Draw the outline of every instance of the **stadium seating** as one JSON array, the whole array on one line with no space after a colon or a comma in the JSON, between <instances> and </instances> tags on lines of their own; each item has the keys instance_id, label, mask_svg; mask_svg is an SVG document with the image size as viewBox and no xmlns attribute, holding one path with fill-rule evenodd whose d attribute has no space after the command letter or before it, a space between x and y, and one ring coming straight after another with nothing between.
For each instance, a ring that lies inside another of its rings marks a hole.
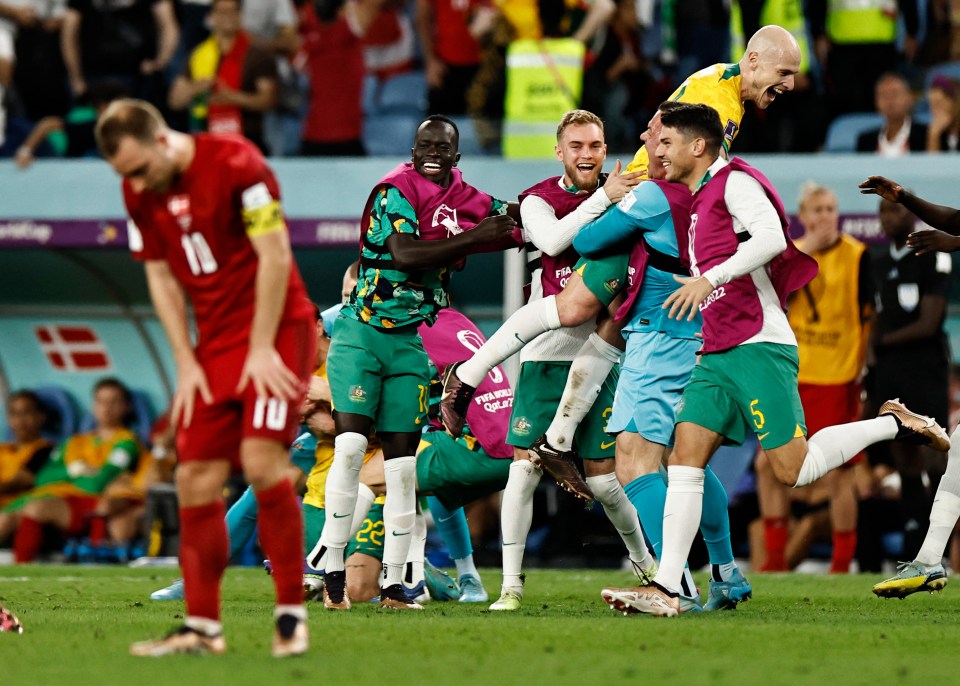
<instances>
[{"instance_id":1,"label":"stadium seating","mask_svg":"<svg viewBox=\"0 0 960 686\"><path fill-rule=\"evenodd\" d=\"M78 418L75 402L68 392L57 386L42 386L33 389L44 404L48 413L48 417L42 432L45 438L58 443L77 432Z\"/></svg>"},{"instance_id":2,"label":"stadium seating","mask_svg":"<svg viewBox=\"0 0 960 686\"><path fill-rule=\"evenodd\" d=\"M872 113L854 113L842 115L833 121L828 129L827 136L823 151L835 153L855 152L858 136L865 132L882 126L882 118L880 114L871 112Z\"/></svg>"}]
</instances>

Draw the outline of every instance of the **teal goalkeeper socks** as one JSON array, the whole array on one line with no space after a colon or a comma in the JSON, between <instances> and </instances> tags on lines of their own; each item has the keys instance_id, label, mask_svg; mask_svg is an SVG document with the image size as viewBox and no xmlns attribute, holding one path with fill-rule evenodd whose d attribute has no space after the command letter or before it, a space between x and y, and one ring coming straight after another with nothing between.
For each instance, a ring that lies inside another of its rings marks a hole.
<instances>
[{"instance_id":1,"label":"teal goalkeeper socks","mask_svg":"<svg viewBox=\"0 0 960 686\"><path fill-rule=\"evenodd\" d=\"M427 502L439 535L447 547L452 559L456 560L465 558L473 554L473 550L467 521L462 507L449 511L435 496L427 496Z\"/></svg>"},{"instance_id":2,"label":"teal goalkeeper socks","mask_svg":"<svg viewBox=\"0 0 960 686\"><path fill-rule=\"evenodd\" d=\"M626 485L624 489L629 500L636 509L648 543L659 560L662 550L663 528L663 515L666 496L666 485L659 471L639 477Z\"/></svg>"}]
</instances>

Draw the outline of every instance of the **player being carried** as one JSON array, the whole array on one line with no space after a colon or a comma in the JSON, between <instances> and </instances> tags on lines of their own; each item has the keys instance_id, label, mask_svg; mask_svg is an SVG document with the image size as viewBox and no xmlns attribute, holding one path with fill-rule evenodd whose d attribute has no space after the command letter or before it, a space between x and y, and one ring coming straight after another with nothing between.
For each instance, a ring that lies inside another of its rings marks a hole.
<instances>
[{"instance_id":1,"label":"player being carried","mask_svg":"<svg viewBox=\"0 0 960 686\"><path fill-rule=\"evenodd\" d=\"M564 289L517 310L472 358L452 368L446 378L441 409L444 425L456 436L476 384L494 366L501 363L545 331L593 322L604 315L614 293L626 283L627 256L623 254L607 254L578 262ZM738 133L746 102L753 102L759 109L766 109L777 97L794 88L794 78L800 69L801 52L796 40L788 31L771 24L753 34L739 63L715 64L689 76L671 96L670 100L709 104L718 112L723 131L723 148L727 151ZM620 330L626 320L600 323L597 334L586 341L570 367L570 374L555 416L543 436L530 447L531 456L566 489L588 499L592 495L574 467L573 434L595 400L617 357L612 350L624 348ZM649 155L642 145L626 171L646 176ZM594 279L594 274L611 275L603 280Z\"/></svg>"},{"instance_id":2,"label":"player being carried","mask_svg":"<svg viewBox=\"0 0 960 686\"><path fill-rule=\"evenodd\" d=\"M422 322L432 323L448 301L447 290L451 272L469 253L500 250L517 244L513 234L517 224L507 211L518 211L467 184L456 167L459 160L457 126L445 116L431 115L419 125L412 145L412 162L398 166L373 187L362 217L359 281L337 320L327 361L336 428L334 459L326 481L325 502L329 514L313 557L326 547L324 604L329 609L349 609L350 603L345 587L344 556L357 499L359 476L371 429L375 429L383 447L386 496L384 507L385 537L381 606L398 609L420 609L419 605L408 600L401 583L416 514L416 452L426 420L430 379L429 362L417 329Z\"/></svg>"},{"instance_id":3,"label":"player being carried","mask_svg":"<svg viewBox=\"0 0 960 686\"><path fill-rule=\"evenodd\" d=\"M666 169L667 180L686 184L693 194L687 247L692 277L674 277L683 285L663 302L671 319L694 319L699 308L703 320L701 356L683 392L677 418L675 449L671 455L664 518L664 542L659 571L652 584L610 596L627 611L675 617L680 609L679 597L681 572L700 521L704 490L704 468L722 443L742 443L748 429L755 432L779 481L796 487L807 485L850 459L872 443L885 440L919 441L945 452L950 446L945 432L934 420L912 413L896 400L883 403L878 418L828 427L807 440L797 383L798 363L796 340L785 314L786 296L810 281L817 272L816 261L800 252L787 237L788 221L781 199L763 174L736 158L728 162L720 156L723 133L716 111L706 105L685 105L663 115L661 141L656 153Z\"/></svg>"},{"instance_id":4,"label":"player being carried","mask_svg":"<svg viewBox=\"0 0 960 686\"><path fill-rule=\"evenodd\" d=\"M229 557L222 488L233 468L241 468L257 499L261 546L273 563L277 600L272 655L279 657L304 653L308 646L306 610L302 600L302 525L296 497L287 475L288 449L296 431L299 405L309 375L316 342L315 314L293 259L277 181L257 148L241 136L200 134L192 136L172 131L153 106L138 100L119 100L110 105L98 121L96 133L99 150L123 180L130 246L135 256L144 261L150 295L172 348L178 375L170 422L179 427L177 485L181 531L180 557L185 585L186 606L184 625L161 640L133 644L133 655L154 656L176 653L223 653L226 648L220 618L220 582ZM199 334L196 348L191 344L187 315L187 297L193 306Z\"/></svg>"}]
</instances>

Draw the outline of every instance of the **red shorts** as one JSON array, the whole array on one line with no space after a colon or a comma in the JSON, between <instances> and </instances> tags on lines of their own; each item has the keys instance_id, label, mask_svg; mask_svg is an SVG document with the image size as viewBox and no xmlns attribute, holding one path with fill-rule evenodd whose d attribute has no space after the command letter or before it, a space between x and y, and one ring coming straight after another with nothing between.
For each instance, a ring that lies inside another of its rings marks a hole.
<instances>
[{"instance_id":1,"label":"red shorts","mask_svg":"<svg viewBox=\"0 0 960 686\"><path fill-rule=\"evenodd\" d=\"M837 385L823 385L799 383L798 388L809 437L826 427L860 420L862 411L861 396L861 389L858 383L852 383ZM858 455L851 462L862 458Z\"/></svg>"},{"instance_id":2,"label":"red shorts","mask_svg":"<svg viewBox=\"0 0 960 686\"><path fill-rule=\"evenodd\" d=\"M99 502L99 497L79 496L65 496L65 501L70 511L70 521L68 534L74 535L78 535L83 532L86 526L88 516L94 512Z\"/></svg>"},{"instance_id":3,"label":"red shorts","mask_svg":"<svg viewBox=\"0 0 960 686\"><path fill-rule=\"evenodd\" d=\"M272 397L258 398L252 384L248 383L243 392L238 394L236 390L247 354L248 346L240 346L223 352L201 363L213 397L213 403L207 405L198 395L190 427L180 427L177 441L179 462L228 459L236 469L240 469L240 444L244 438L266 438L289 445L295 437L298 428L300 404L313 368L316 343L316 326L314 321L303 320L282 325L276 335L275 346L285 365L303 381L296 401Z\"/></svg>"}]
</instances>

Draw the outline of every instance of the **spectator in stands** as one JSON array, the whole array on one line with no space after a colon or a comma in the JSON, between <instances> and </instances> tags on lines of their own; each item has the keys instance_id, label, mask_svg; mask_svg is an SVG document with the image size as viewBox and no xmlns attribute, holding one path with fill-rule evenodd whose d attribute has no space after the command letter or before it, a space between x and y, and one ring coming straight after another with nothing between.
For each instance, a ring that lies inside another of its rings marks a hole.
<instances>
[{"instance_id":1,"label":"spectator in stands","mask_svg":"<svg viewBox=\"0 0 960 686\"><path fill-rule=\"evenodd\" d=\"M919 22L916 0L862 0L856 2L835 2L831 0L808 0L806 6L810 32L815 42L815 52L826 73L827 104L832 118L845 113L870 111L873 98L869 84L876 84L880 76L897 68L900 56L897 47L898 19L902 19L906 32L903 43L903 57L911 62L916 54Z\"/></svg>"},{"instance_id":2,"label":"spectator in stands","mask_svg":"<svg viewBox=\"0 0 960 686\"><path fill-rule=\"evenodd\" d=\"M66 111L67 101L63 63L59 55L59 36L62 20L66 10L66 0L0 0L0 86L9 86L12 81L26 118L33 121L50 114L62 114Z\"/></svg>"},{"instance_id":3,"label":"spectator in stands","mask_svg":"<svg viewBox=\"0 0 960 686\"><path fill-rule=\"evenodd\" d=\"M674 0L670 30L675 37L677 60L674 72L676 76L674 85L679 86L681 81L691 74L708 65L730 61L731 51L730 13L729 2L718 2L714 0ZM753 33L746 33L747 37Z\"/></svg>"},{"instance_id":4,"label":"spectator in stands","mask_svg":"<svg viewBox=\"0 0 960 686\"><path fill-rule=\"evenodd\" d=\"M960 14L956 0L926 0L926 25L925 36L917 58L917 63L926 66L960 60Z\"/></svg>"},{"instance_id":5,"label":"spectator in stands","mask_svg":"<svg viewBox=\"0 0 960 686\"><path fill-rule=\"evenodd\" d=\"M108 499L102 498L110 485L122 475L138 473L143 462L141 458L142 449L136 437L125 425L131 411L131 397L128 389L116 378L104 378L96 383L93 393L93 410L96 426L92 431L73 436L57 448L47 465L37 474L35 487L4 510L18 513L19 521L14 540L15 560L20 563L33 561L41 550L43 525L50 525L70 535L79 535L87 530L91 516L113 514ZM94 518L89 532L91 544L98 547L106 542L106 519ZM123 533L123 527L118 527L118 533Z\"/></svg>"},{"instance_id":6,"label":"spectator in stands","mask_svg":"<svg viewBox=\"0 0 960 686\"><path fill-rule=\"evenodd\" d=\"M864 370L866 341L874 297L873 275L865 244L840 232L837 196L828 187L809 181L801 189L798 216L805 233L795 244L818 262L818 276L792 296L787 318L797 338L799 361L799 392L809 435L832 424L856 421L861 417L859 380ZM834 539L830 573L847 573L856 550L857 516L854 464L848 463L824 477L830 508L828 526L832 525ZM766 558L763 571L787 571L787 531L791 489L777 482L769 462L761 450L756 464L761 512L764 519Z\"/></svg>"},{"instance_id":7,"label":"spectator in stands","mask_svg":"<svg viewBox=\"0 0 960 686\"><path fill-rule=\"evenodd\" d=\"M47 418L46 411L40 398L30 390L21 390L11 394L7 400L6 411L7 424L12 434L12 442L0 443L0 544L12 533L16 526L16 515L2 512L3 508L34 487L37 473L48 463L53 445L41 436L41 430Z\"/></svg>"},{"instance_id":8,"label":"spectator in stands","mask_svg":"<svg viewBox=\"0 0 960 686\"><path fill-rule=\"evenodd\" d=\"M63 22L61 48L72 94L76 98L84 94L92 81L110 78L122 81L132 95L146 99L160 105L164 104L166 85L163 73L174 54L179 40L179 29L176 21L172 0L69 0L67 12Z\"/></svg>"},{"instance_id":9,"label":"spectator in stands","mask_svg":"<svg viewBox=\"0 0 960 686\"><path fill-rule=\"evenodd\" d=\"M466 113L466 93L479 69L481 54L478 40L492 29L496 11L489 0L416 0L416 25L425 64L428 87L428 112L453 116Z\"/></svg>"},{"instance_id":10,"label":"spectator in stands","mask_svg":"<svg viewBox=\"0 0 960 686\"><path fill-rule=\"evenodd\" d=\"M241 0L212 0L208 19L213 34L194 49L182 74L175 79L169 93L169 107L175 111L191 107L191 129L220 133L242 134L267 153L263 132L263 115L276 106L279 86L275 55L255 45L250 37L241 27Z\"/></svg>"},{"instance_id":11,"label":"spectator in stands","mask_svg":"<svg viewBox=\"0 0 960 686\"><path fill-rule=\"evenodd\" d=\"M365 72L363 45L363 39L380 10L383 0L318 0L305 4L301 9L301 22L300 26L310 82L309 105L302 135L301 154L308 156L364 156L365 152L362 140L363 117L362 106L362 91Z\"/></svg>"},{"instance_id":12,"label":"spectator in stands","mask_svg":"<svg viewBox=\"0 0 960 686\"><path fill-rule=\"evenodd\" d=\"M910 115L914 104L914 98L907 80L900 74L891 72L883 75L877 80L875 88L875 107L877 112L882 115L884 124L879 128L865 132L858 137L856 149L859 152L875 152L884 157L899 157L913 152L924 151L927 146L927 126L913 121Z\"/></svg>"},{"instance_id":13,"label":"spectator in stands","mask_svg":"<svg viewBox=\"0 0 960 686\"><path fill-rule=\"evenodd\" d=\"M926 151L931 152L956 152L960 143L960 107L958 107L958 85L956 81L944 75L936 75L933 80L927 94L930 111Z\"/></svg>"},{"instance_id":14,"label":"spectator in stands","mask_svg":"<svg viewBox=\"0 0 960 686\"><path fill-rule=\"evenodd\" d=\"M876 405L890 397L898 397L916 412L932 417L946 425L948 418L949 347L944 327L948 286L952 265L950 255L931 251L919 256L906 244L907 237L915 228L915 217L904 205L881 199L879 213L881 228L890 241L890 247L875 260L875 277L877 285L877 318L871 334L872 362L865 384L869 401ZM904 534L904 549L900 559L911 560L916 556L928 527L932 496L930 488L944 468L942 457L923 447L898 442L890 445L894 466L901 476L900 516Z\"/></svg>"},{"instance_id":15,"label":"spectator in stands","mask_svg":"<svg viewBox=\"0 0 960 686\"><path fill-rule=\"evenodd\" d=\"M416 41L411 21L406 9L407 0L385 0L385 3L364 38L364 60L367 73L381 82L401 73L413 71L416 48Z\"/></svg>"},{"instance_id":16,"label":"spectator in stands","mask_svg":"<svg viewBox=\"0 0 960 686\"><path fill-rule=\"evenodd\" d=\"M94 132L96 119L112 101L125 97L127 93L125 86L121 82L107 80L93 83L65 117L53 116L44 117L33 128L23 143L17 150L15 157L18 167L22 169L28 168L33 162L38 153L38 149L45 145L55 156L72 158L91 157L98 155Z\"/></svg>"}]
</instances>

